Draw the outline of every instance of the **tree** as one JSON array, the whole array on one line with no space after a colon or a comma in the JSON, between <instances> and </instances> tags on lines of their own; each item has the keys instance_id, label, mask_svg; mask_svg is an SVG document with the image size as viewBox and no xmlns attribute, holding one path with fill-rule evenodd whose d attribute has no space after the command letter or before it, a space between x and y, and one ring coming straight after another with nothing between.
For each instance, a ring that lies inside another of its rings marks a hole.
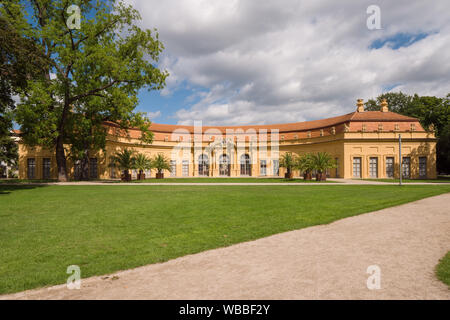
<instances>
[{"instance_id":1,"label":"tree","mask_svg":"<svg viewBox=\"0 0 450 320\"><path fill-rule=\"evenodd\" d=\"M280 161L279 166L285 168L286 168L286 172L285 177L286 178L292 179L293 173L292 175L292 170L296 165L296 157L290 152L286 152L280 159Z\"/></svg>"},{"instance_id":2,"label":"tree","mask_svg":"<svg viewBox=\"0 0 450 320\"><path fill-rule=\"evenodd\" d=\"M112 162L116 164L123 173L122 172L121 178L122 180L129 181L131 180L131 176L128 171L134 168L135 159L134 157L135 151L126 148L120 152L116 152L111 158Z\"/></svg>"},{"instance_id":3,"label":"tree","mask_svg":"<svg viewBox=\"0 0 450 320\"><path fill-rule=\"evenodd\" d=\"M18 149L17 144L11 137L13 111L15 106L13 96L17 94L20 90L26 87L28 79L33 75L37 77L41 74L46 64L46 59L41 53L40 49L35 45L33 41L19 35L0 11L0 162L4 162L9 166L16 166L18 159Z\"/></svg>"},{"instance_id":4,"label":"tree","mask_svg":"<svg viewBox=\"0 0 450 320\"><path fill-rule=\"evenodd\" d=\"M300 171L300 174L304 173L303 174L305 180L311 180L311 173L314 168L313 160L311 155L312 154L308 153L301 156L296 159L295 168L296 169Z\"/></svg>"},{"instance_id":5,"label":"tree","mask_svg":"<svg viewBox=\"0 0 450 320\"><path fill-rule=\"evenodd\" d=\"M411 107L412 97L408 95L401 92L396 93L394 92L385 93L380 95L375 99L369 99L365 104L365 109L368 111L380 111L380 105L383 99L387 99L386 100L389 106L390 111L406 115L413 116L409 113L411 112Z\"/></svg>"},{"instance_id":6,"label":"tree","mask_svg":"<svg viewBox=\"0 0 450 320\"><path fill-rule=\"evenodd\" d=\"M163 170L168 170L169 172L173 171L171 169L169 160L162 154L157 154L153 159L151 165L153 168L157 169L157 174L156 178L162 178L164 177L163 172Z\"/></svg>"},{"instance_id":7,"label":"tree","mask_svg":"<svg viewBox=\"0 0 450 320\"><path fill-rule=\"evenodd\" d=\"M139 170L138 179L138 180L142 180L145 179L145 175L144 171L152 168L152 162L150 158L143 154L138 154L134 159L134 163L133 168Z\"/></svg>"},{"instance_id":8,"label":"tree","mask_svg":"<svg viewBox=\"0 0 450 320\"><path fill-rule=\"evenodd\" d=\"M440 119L441 126L436 126L436 133L439 137L436 148L437 148L437 168L438 172L450 174L450 93L442 100L442 110L441 114Z\"/></svg>"},{"instance_id":9,"label":"tree","mask_svg":"<svg viewBox=\"0 0 450 320\"><path fill-rule=\"evenodd\" d=\"M311 154L312 168L317 171L316 180L320 181L321 180L326 180L326 170L331 168L335 168L336 166L335 162L331 156L331 155L326 152L319 152L316 154Z\"/></svg>"},{"instance_id":10,"label":"tree","mask_svg":"<svg viewBox=\"0 0 450 320\"><path fill-rule=\"evenodd\" d=\"M141 19L137 11L120 1L112 0L105 1L33 0L28 8L30 18L24 17L25 6L21 1L5 0L0 8L0 12L14 27L20 35L33 40L39 45L49 62L44 77L29 80L26 89L21 92L21 103L17 106L16 119L21 127L23 141L29 145L42 145L55 150L59 181L67 181L66 154L66 146L73 149L71 153L79 155L84 150L83 158L86 158L86 148L99 148L104 144L105 130L98 140L87 138L92 133L102 132L103 121L115 122L123 131L135 126L142 130L142 141L152 141L147 121L143 114L134 112L137 102L137 92L145 86L148 90L157 90L163 88L167 74L156 67L163 46L156 31L142 30L135 24ZM70 22L74 17L73 4L78 5L80 16L80 26L72 26Z\"/></svg>"}]
</instances>

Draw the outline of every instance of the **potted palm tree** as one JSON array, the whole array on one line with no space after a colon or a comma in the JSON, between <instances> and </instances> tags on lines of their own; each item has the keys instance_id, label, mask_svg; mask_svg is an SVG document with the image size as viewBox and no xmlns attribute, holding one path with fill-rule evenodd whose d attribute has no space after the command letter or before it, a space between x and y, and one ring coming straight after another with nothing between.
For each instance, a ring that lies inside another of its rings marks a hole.
<instances>
[{"instance_id":1,"label":"potted palm tree","mask_svg":"<svg viewBox=\"0 0 450 320\"><path fill-rule=\"evenodd\" d=\"M313 163L311 154L307 153L297 158L296 165L295 167L301 172L299 173L303 173L303 176L304 180L312 180L312 176L311 173L313 169Z\"/></svg>"},{"instance_id":2,"label":"potted palm tree","mask_svg":"<svg viewBox=\"0 0 450 320\"><path fill-rule=\"evenodd\" d=\"M326 171L327 169L336 167L335 161L333 159L327 152L319 152L316 154L314 154L310 157L312 157L313 168L317 171L316 178L317 181L325 181L326 179Z\"/></svg>"},{"instance_id":3,"label":"potted palm tree","mask_svg":"<svg viewBox=\"0 0 450 320\"><path fill-rule=\"evenodd\" d=\"M133 168L137 170L138 170L138 180L145 180L145 175L144 170L146 170L151 169L152 165L152 162L150 158L143 154L138 154L134 159L134 163Z\"/></svg>"},{"instance_id":4,"label":"potted palm tree","mask_svg":"<svg viewBox=\"0 0 450 320\"><path fill-rule=\"evenodd\" d=\"M120 152L116 152L114 156L111 157L111 159L119 168L122 172L121 179L123 181L131 181L131 176L129 172L129 170L133 169L134 165L134 151L125 148L125 149Z\"/></svg>"},{"instance_id":5,"label":"potted palm tree","mask_svg":"<svg viewBox=\"0 0 450 320\"><path fill-rule=\"evenodd\" d=\"M292 171L296 165L296 161L295 156L293 156L291 152L288 152L283 155L280 160L279 166L282 167L286 168L285 178L288 179L292 179L293 177L293 173Z\"/></svg>"},{"instance_id":6,"label":"potted palm tree","mask_svg":"<svg viewBox=\"0 0 450 320\"><path fill-rule=\"evenodd\" d=\"M155 156L152 161L152 167L156 169L157 170L156 177L158 179L163 179L164 177L164 175L163 170L167 170L171 173L171 169L169 160L162 154L159 154Z\"/></svg>"}]
</instances>

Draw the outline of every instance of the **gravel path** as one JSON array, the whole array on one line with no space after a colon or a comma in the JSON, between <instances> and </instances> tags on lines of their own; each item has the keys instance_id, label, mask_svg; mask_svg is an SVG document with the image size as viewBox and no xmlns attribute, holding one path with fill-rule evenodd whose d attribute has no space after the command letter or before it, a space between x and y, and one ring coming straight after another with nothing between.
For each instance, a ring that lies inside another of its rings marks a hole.
<instances>
[{"instance_id":1,"label":"gravel path","mask_svg":"<svg viewBox=\"0 0 450 320\"><path fill-rule=\"evenodd\" d=\"M435 278L434 269L439 260L450 248L450 193L407 204L337 221L327 225L317 226L284 233L253 241L183 257L159 264L150 265L105 276L83 279L81 290L68 290L65 285L23 292L0 297L0 299L291 299L450 299L450 289ZM372 290L367 289L367 267L375 264L381 269L381 289Z\"/></svg>"}]
</instances>

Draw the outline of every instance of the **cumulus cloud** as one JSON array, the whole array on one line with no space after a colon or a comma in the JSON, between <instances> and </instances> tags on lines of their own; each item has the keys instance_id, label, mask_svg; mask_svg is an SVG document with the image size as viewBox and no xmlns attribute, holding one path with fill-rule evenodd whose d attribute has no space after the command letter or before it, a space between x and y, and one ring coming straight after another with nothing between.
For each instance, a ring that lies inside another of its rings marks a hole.
<instances>
[{"instance_id":1,"label":"cumulus cloud","mask_svg":"<svg viewBox=\"0 0 450 320\"><path fill-rule=\"evenodd\" d=\"M147 112L146 114L148 118L152 120L157 118L161 116L161 111L159 110L155 112Z\"/></svg>"},{"instance_id":2,"label":"cumulus cloud","mask_svg":"<svg viewBox=\"0 0 450 320\"><path fill-rule=\"evenodd\" d=\"M237 0L221 1L193 0L176 1L128 0L143 16L142 25L147 28L157 27L166 49L159 65L171 72L162 95L174 94L184 84L201 89L194 92L173 116L183 125L198 119L209 125L291 122L323 118L353 111L357 98L372 98L390 88L394 91L444 96L448 93L450 86L450 31L447 14L450 4L447 0L423 1L337 1L333 0L309 1L288 0L284 1L241 1ZM368 30L366 8L373 4L381 8L381 30ZM402 46L392 46L398 34L424 35ZM384 39L388 39L384 45L378 48L371 46L376 41L382 44Z\"/></svg>"}]
</instances>

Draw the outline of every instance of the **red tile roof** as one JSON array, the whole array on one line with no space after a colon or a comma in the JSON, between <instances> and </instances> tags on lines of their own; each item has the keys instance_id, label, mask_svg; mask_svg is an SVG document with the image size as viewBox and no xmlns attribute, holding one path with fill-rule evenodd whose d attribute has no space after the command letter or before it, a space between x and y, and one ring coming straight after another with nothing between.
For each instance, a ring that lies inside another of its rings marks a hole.
<instances>
[{"instance_id":1,"label":"red tile roof","mask_svg":"<svg viewBox=\"0 0 450 320\"><path fill-rule=\"evenodd\" d=\"M354 112L344 115L325 119L301 122L280 124L262 125L230 126L202 126L203 133L209 129L217 129L224 133L226 132L226 129L230 129L234 130L241 129L245 131L248 129L253 129L257 130L262 129L279 129L280 133L286 132L305 131L335 126L343 123L355 121L399 122L419 122L416 118L409 117L392 112L370 111L364 112ZM149 129L154 132L165 133L171 133L177 129L182 129L186 130L190 133L194 133L194 126L176 125L152 123Z\"/></svg>"}]
</instances>

